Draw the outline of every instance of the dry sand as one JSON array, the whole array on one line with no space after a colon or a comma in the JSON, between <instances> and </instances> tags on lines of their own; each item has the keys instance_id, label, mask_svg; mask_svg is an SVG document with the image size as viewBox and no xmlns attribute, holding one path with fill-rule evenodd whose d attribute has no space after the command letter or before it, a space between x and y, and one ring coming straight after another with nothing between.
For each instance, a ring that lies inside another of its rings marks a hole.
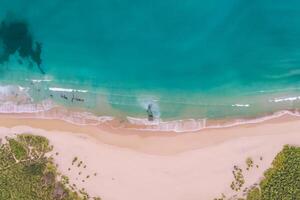
<instances>
[{"instance_id":1,"label":"dry sand","mask_svg":"<svg viewBox=\"0 0 300 200\"><path fill-rule=\"evenodd\" d=\"M85 188L91 195L98 196L105 200L209 200L220 196L222 192L228 196L235 194L230 188L230 184L233 179L232 171L235 164L243 168L246 182L245 187L258 182L265 170L269 167L274 157L280 150L284 144L300 145L300 119L287 116L257 124L245 125L229 128L204 130L192 133L165 133L145 132L121 129L114 129L104 126L99 127L85 126L78 126L58 120L28 119L19 119L3 114L0 118L0 132L1 136L23 133L31 133L46 136L54 146L53 154L60 153L54 156L60 171L70 177L71 182L79 188ZM246 166L245 161L247 157L251 157L260 168L255 167L249 171L245 170ZM76 155L83 164L79 167L71 163ZM259 160L262 155L263 160Z\"/></svg>"}]
</instances>

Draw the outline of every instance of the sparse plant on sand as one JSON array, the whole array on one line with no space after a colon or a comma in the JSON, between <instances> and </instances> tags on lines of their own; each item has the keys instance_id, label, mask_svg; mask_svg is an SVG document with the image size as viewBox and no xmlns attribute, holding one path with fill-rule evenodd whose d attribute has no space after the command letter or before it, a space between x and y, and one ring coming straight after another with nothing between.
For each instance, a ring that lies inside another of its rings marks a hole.
<instances>
[{"instance_id":1,"label":"sparse plant on sand","mask_svg":"<svg viewBox=\"0 0 300 200\"><path fill-rule=\"evenodd\" d=\"M74 157L72 161L72 165L74 165L74 164L78 159L78 157Z\"/></svg>"},{"instance_id":2,"label":"sparse plant on sand","mask_svg":"<svg viewBox=\"0 0 300 200\"><path fill-rule=\"evenodd\" d=\"M234 176L234 182L233 180L230 186L232 190L239 191L241 189L245 182L242 170L241 168L235 165L234 168L234 170L232 172Z\"/></svg>"},{"instance_id":3,"label":"sparse plant on sand","mask_svg":"<svg viewBox=\"0 0 300 200\"><path fill-rule=\"evenodd\" d=\"M247 169L246 167L247 171L248 170L253 167L254 163L252 158L248 157L246 160Z\"/></svg>"},{"instance_id":4,"label":"sparse plant on sand","mask_svg":"<svg viewBox=\"0 0 300 200\"><path fill-rule=\"evenodd\" d=\"M82 194L77 192L74 187L70 187L69 182L69 178L58 173L52 157L45 156L51 151L53 147L49 145L49 141L44 137L25 134L21 135L18 135L14 138L6 138L7 142L0 144L0 200L17 200L21 199L36 200L76 200L99 199L101 198L90 198L86 192Z\"/></svg>"},{"instance_id":5,"label":"sparse plant on sand","mask_svg":"<svg viewBox=\"0 0 300 200\"><path fill-rule=\"evenodd\" d=\"M245 195L247 200L300 200L300 147L285 145L282 151L278 153L274 160L273 159L272 165L264 174L263 178L258 185L257 183L251 186L249 190L245 190L242 192L248 192ZM233 171L235 179L236 180L232 182L231 187L233 190L238 191L240 186L243 181L242 171L239 167L235 166ZM254 163L247 159L246 162L249 167ZM223 200L226 198L217 198L214 200ZM262 160L262 157L259 159ZM246 200L241 198L239 199Z\"/></svg>"}]
</instances>

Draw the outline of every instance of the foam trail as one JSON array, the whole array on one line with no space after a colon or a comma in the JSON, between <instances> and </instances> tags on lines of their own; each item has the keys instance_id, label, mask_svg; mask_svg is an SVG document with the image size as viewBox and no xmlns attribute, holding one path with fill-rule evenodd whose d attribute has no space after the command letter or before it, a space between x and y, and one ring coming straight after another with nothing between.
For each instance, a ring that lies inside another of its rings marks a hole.
<instances>
[{"instance_id":1,"label":"foam trail","mask_svg":"<svg viewBox=\"0 0 300 200\"><path fill-rule=\"evenodd\" d=\"M91 113L87 112L70 112L66 109L61 108L59 111L52 113L42 112L35 116L35 117L45 119L49 119L49 120L53 119L57 119L61 120L77 125L91 125L96 126L109 121L113 120L114 118L110 116L97 116Z\"/></svg>"},{"instance_id":2,"label":"foam trail","mask_svg":"<svg viewBox=\"0 0 300 200\"><path fill-rule=\"evenodd\" d=\"M293 101L300 100L300 96L294 96L292 97L286 97L278 98L270 99L269 102L274 102L275 103L282 102L291 101L292 102Z\"/></svg>"},{"instance_id":3,"label":"foam trail","mask_svg":"<svg viewBox=\"0 0 300 200\"><path fill-rule=\"evenodd\" d=\"M78 90L69 88L65 88L53 87L49 87L49 90L57 92L77 92L86 93L89 91L87 90Z\"/></svg>"},{"instance_id":4,"label":"foam trail","mask_svg":"<svg viewBox=\"0 0 300 200\"><path fill-rule=\"evenodd\" d=\"M8 101L12 101L13 98L15 102L27 102L32 100L29 94L27 93L29 89L28 87L23 87L16 85L4 85L0 86L0 102L4 103Z\"/></svg>"},{"instance_id":5,"label":"foam trail","mask_svg":"<svg viewBox=\"0 0 300 200\"><path fill-rule=\"evenodd\" d=\"M53 101L46 100L41 103L37 104L17 104L14 102L6 102L0 105L0 113L13 113L11 114L20 113L35 113L47 111L53 108L54 106L55 105L51 102Z\"/></svg>"},{"instance_id":6,"label":"foam trail","mask_svg":"<svg viewBox=\"0 0 300 200\"><path fill-rule=\"evenodd\" d=\"M166 121L162 121L161 119L157 119L153 121L149 121L145 118L141 118L127 117L128 121L133 124L138 125L143 125L146 127L141 129L143 130L154 131L162 131L167 132L165 131L184 132L190 132L197 131L203 129L206 125L206 119L197 119L199 120L193 119L180 120Z\"/></svg>"},{"instance_id":7,"label":"foam trail","mask_svg":"<svg viewBox=\"0 0 300 200\"><path fill-rule=\"evenodd\" d=\"M230 122L226 124L218 125L213 125L205 127L207 129L224 128L234 127L235 126L247 124L252 124L261 123L269 120L276 119L282 117L286 115L297 117L300 117L300 113L297 111L294 112L286 110L282 110L284 111L279 111L274 113L271 115L261 117L253 119L238 119L233 122Z\"/></svg>"},{"instance_id":8,"label":"foam trail","mask_svg":"<svg viewBox=\"0 0 300 200\"><path fill-rule=\"evenodd\" d=\"M212 129L227 128L241 125L250 124L262 123L262 122L282 117L286 115L297 117L300 117L300 113L297 111L293 112L286 110L276 112L271 115L261 117L253 119L239 119L218 125L207 125L207 119L189 119L181 120L167 121L163 121L159 119L153 122L149 122L146 118L139 118L127 117L129 123L141 126L145 126L141 128L135 128L141 130L152 131L175 132L181 132L179 133L188 132L193 132L202 130L207 129Z\"/></svg>"},{"instance_id":9,"label":"foam trail","mask_svg":"<svg viewBox=\"0 0 300 200\"><path fill-rule=\"evenodd\" d=\"M250 104L233 104L232 107L250 107Z\"/></svg>"},{"instance_id":10,"label":"foam trail","mask_svg":"<svg viewBox=\"0 0 300 200\"><path fill-rule=\"evenodd\" d=\"M32 79L31 81L34 83L46 82L50 82L53 80L47 79Z\"/></svg>"}]
</instances>

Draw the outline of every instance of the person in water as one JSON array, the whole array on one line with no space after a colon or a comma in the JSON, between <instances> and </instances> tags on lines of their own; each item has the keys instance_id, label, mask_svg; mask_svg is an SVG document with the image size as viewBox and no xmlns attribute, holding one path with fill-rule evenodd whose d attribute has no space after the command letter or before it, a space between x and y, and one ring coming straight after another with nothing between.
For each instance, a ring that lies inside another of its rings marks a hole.
<instances>
[{"instance_id":1,"label":"person in water","mask_svg":"<svg viewBox=\"0 0 300 200\"><path fill-rule=\"evenodd\" d=\"M153 121L154 118L152 110L152 104L149 104L147 110L148 117L148 121Z\"/></svg>"}]
</instances>

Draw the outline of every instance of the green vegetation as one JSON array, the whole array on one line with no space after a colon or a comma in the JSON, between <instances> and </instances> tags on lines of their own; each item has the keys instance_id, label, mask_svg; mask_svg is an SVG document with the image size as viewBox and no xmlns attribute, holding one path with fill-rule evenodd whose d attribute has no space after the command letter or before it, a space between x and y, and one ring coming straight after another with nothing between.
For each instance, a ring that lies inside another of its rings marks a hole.
<instances>
[{"instance_id":1,"label":"green vegetation","mask_svg":"<svg viewBox=\"0 0 300 200\"><path fill-rule=\"evenodd\" d=\"M245 182L244 177L242 171L242 169L240 167L236 166L234 166L234 170L232 172L234 176L234 182L233 180L230 186L232 190L239 191L241 189Z\"/></svg>"},{"instance_id":2,"label":"green vegetation","mask_svg":"<svg viewBox=\"0 0 300 200\"><path fill-rule=\"evenodd\" d=\"M10 139L8 140L9 144L12 154L15 158L15 159L19 159L18 160L26 158L27 152L27 150L23 144L13 139Z\"/></svg>"},{"instance_id":3,"label":"green vegetation","mask_svg":"<svg viewBox=\"0 0 300 200\"><path fill-rule=\"evenodd\" d=\"M72 166L78 159L78 157L74 157L72 161Z\"/></svg>"},{"instance_id":4,"label":"green vegetation","mask_svg":"<svg viewBox=\"0 0 300 200\"><path fill-rule=\"evenodd\" d=\"M247 198L246 200L261 200L261 196L260 189L256 187L256 188L251 189L248 193Z\"/></svg>"},{"instance_id":5,"label":"green vegetation","mask_svg":"<svg viewBox=\"0 0 300 200\"><path fill-rule=\"evenodd\" d=\"M253 158L247 158L246 161L247 168L246 169L248 170L253 167L254 163L252 159Z\"/></svg>"},{"instance_id":6,"label":"green vegetation","mask_svg":"<svg viewBox=\"0 0 300 200\"><path fill-rule=\"evenodd\" d=\"M300 147L295 147L286 145L280 153L278 153L272 163L272 167L264 173L264 179L260 182L259 186L249 191L247 195L247 200L300 200Z\"/></svg>"},{"instance_id":7,"label":"green vegetation","mask_svg":"<svg viewBox=\"0 0 300 200\"><path fill-rule=\"evenodd\" d=\"M283 149L275 158L272 163L272 167L266 171L264 175L266 177L260 182L261 196L261 200L276 200L280 199L287 200L300 200L300 147L295 147L286 145Z\"/></svg>"},{"instance_id":8,"label":"green vegetation","mask_svg":"<svg viewBox=\"0 0 300 200\"><path fill-rule=\"evenodd\" d=\"M263 157L261 155L260 158L261 162L263 159Z\"/></svg>"},{"instance_id":9,"label":"green vegetation","mask_svg":"<svg viewBox=\"0 0 300 200\"><path fill-rule=\"evenodd\" d=\"M56 168L51 158L45 155L52 150L52 146L49 146L49 142L46 138L39 136L27 135L19 135L15 138L5 138L8 142L0 145L0 199L11 200L78 200L91 199L87 193L83 191L76 192L74 187L73 190L69 185L69 179L65 176L61 176L57 173ZM99 198L91 198L94 199L101 199Z\"/></svg>"},{"instance_id":10,"label":"green vegetation","mask_svg":"<svg viewBox=\"0 0 300 200\"><path fill-rule=\"evenodd\" d=\"M80 161L77 166L78 167L80 167L81 166L83 162L81 161Z\"/></svg>"},{"instance_id":11,"label":"green vegetation","mask_svg":"<svg viewBox=\"0 0 300 200\"><path fill-rule=\"evenodd\" d=\"M262 181L258 185L257 183L248 189L246 187L243 191L247 199L242 198L238 198L238 200L300 200L300 147L285 145L282 151L278 153L274 160L273 159L272 165L264 174ZM232 190L239 192L244 183L244 179L243 177L242 170L238 166L234 166L233 176L234 174L234 180L231 184ZM250 158L246 158L246 169L254 166L254 161ZM216 198L213 200L223 200L227 199L223 193L221 198ZM234 195L234 198L228 198L231 199L237 199L238 195ZM258 159L263 161L263 156Z\"/></svg>"}]
</instances>

